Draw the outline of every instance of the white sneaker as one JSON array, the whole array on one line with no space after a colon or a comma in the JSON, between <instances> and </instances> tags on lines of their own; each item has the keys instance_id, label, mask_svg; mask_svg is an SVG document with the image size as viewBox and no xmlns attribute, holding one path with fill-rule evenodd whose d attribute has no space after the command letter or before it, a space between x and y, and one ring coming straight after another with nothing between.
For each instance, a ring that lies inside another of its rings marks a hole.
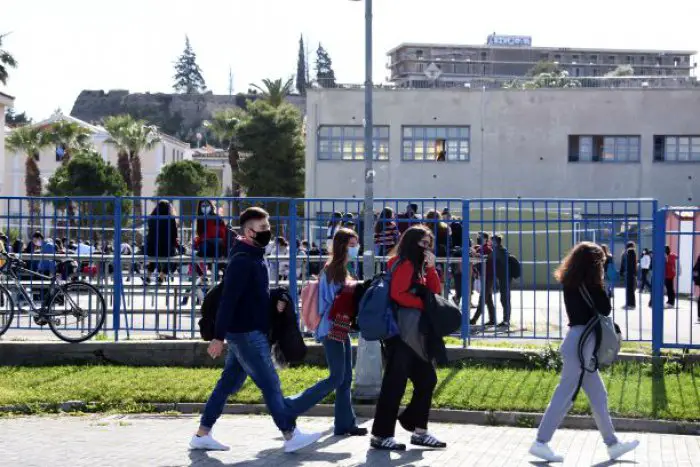
<instances>
[{"instance_id":1,"label":"white sneaker","mask_svg":"<svg viewBox=\"0 0 700 467\"><path fill-rule=\"evenodd\" d=\"M639 444L638 440L627 442L619 442L607 448L610 459L613 460L617 459L621 457L625 454L635 449Z\"/></svg>"},{"instance_id":2,"label":"white sneaker","mask_svg":"<svg viewBox=\"0 0 700 467\"><path fill-rule=\"evenodd\" d=\"M668 303L667 302L664 306L665 309L674 309L675 307L676 306Z\"/></svg>"},{"instance_id":3,"label":"white sneaker","mask_svg":"<svg viewBox=\"0 0 700 467\"><path fill-rule=\"evenodd\" d=\"M190 449L195 450L220 451L228 451L230 448L227 446L222 444L217 441L209 434L205 436L193 436L190 442Z\"/></svg>"},{"instance_id":4,"label":"white sneaker","mask_svg":"<svg viewBox=\"0 0 700 467\"><path fill-rule=\"evenodd\" d=\"M298 428L295 428L292 438L284 441L284 451L287 453L291 453L297 451L306 447L316 442L322 435L321 433L305 433L301 432Z\"/></svg>"},{"instance_id":5,"label":"white sneaker","mask_svg":"<svg viewBox=\"0 0 700 467\"><path fill-rule=\"evenodd\" d=\"M530 454L543 460L550 462L563 462L564 459L563 456L556 455L550 447L546 443L542 443L535 441L532 445L529 451Z\"/></svg>"}]
</instances>

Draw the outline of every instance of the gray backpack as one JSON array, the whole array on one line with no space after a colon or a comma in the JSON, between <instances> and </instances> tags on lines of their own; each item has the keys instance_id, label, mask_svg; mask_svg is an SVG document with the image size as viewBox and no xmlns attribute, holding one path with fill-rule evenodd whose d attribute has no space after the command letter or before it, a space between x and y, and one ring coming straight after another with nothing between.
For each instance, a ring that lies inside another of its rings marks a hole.
<instances>
[{"instance_id":1,"label":"gray backpack","mask_svg":"<svg viewBox=\"0 0 700 467\"><path fill-rule=\"evenodd\" d=\"M573 400L575 400L581 387L585 373L589 372L593 373L599 369L608 367L615 361L619 353L621 346L621 334L619 328L614 322L612 317L603 315L598 311L590 294L585 285L581 285L579 288L580 293L585 302L593 310L594 315L587 324L580 338L578 351L581 364L581 374L577 388L573 396ZM585 344L591 335L595 335L595 345L592 357L589 362L585 362L584 351Z\"/></svg>"}]
</instances>

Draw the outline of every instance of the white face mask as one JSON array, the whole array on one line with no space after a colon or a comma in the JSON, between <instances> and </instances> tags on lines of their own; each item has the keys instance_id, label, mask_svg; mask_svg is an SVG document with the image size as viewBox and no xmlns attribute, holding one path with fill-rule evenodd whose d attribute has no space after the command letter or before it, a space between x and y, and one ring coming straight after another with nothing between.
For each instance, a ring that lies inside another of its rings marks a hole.
<instances>
[{"instance_id":1,"label":"white face mask","mask_svg":"<svg viewBox=\"0 0 700 467\"><path fill-rule=\"evenodd\" d=\"M201 207L201 210L202 214L206 215L210 214L212 210L210 206L205 205Z\"/></svg>"},{"instance_id":2,"label":"white face mask","mask_svg":"<svg viewBox=\"0 0 700 467\"><path fill-rule=\"evenodd\" d=\"M39 239L35 239L34 241L33 239L33 244L38 247L42 245L42 241Z\"/></svg>"}]
</instances>

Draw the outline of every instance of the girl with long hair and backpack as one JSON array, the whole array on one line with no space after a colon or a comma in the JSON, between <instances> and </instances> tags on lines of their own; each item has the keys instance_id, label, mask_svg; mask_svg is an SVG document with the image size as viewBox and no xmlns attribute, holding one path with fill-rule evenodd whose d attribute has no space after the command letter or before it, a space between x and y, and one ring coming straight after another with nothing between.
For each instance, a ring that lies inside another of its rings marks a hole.
<instances>
[{"instance_id":1,"label":"girl with long hair and backpack","mask_svg":"<svg viewBox=\"0 0 700 467\"><path fill-rule=\"evenodd\" d=\"M330 373L328 377L294 398L296 402L302 409L302 413L316 405L335 390L335 412L334 435L363 436L367 434L367 429L358 427L351 399L352 371L352 346L349 336L349 322L346 327L338 326L331 318L333 308L342 304L352 305L352 290L350 286L356 282L348 270L348 264L357 259L359 252L359 238L357 233L347 228L341 228L334 233L331 256L321 273L318 286L318 312L320 320L315 331L315 339L323 345Z\"/></svg>"},{"instance_id":2,"label":"girl with long hair and backpack","mask_svg":"<svg viewBox=\"0 0 700 467\"><path fill-rule=\"evenodd\" d=\"M616 437L609 411L606 390L596 365L593 371L582 367L592 361L596 350L596 332L588 333L585 342L580 342L588 323L599 313L609 317L612 307L604 283L604 268L607 258L602 248L594 243L584 242L575 246L568 254L555 272L555 279L563 285L564 302L569 323L569 330L560 348L563 364L561 379L544 414L538 429L536 440L530 448L530 454L549 462L563 462L563 457L555 454L548 444L551 440L554 433L572 406L579 388L583 389L589 400L594 419L606 445L610 459L614 460L637 447L639 441L621 442Z\"/></svg>"},{"instance_id":3,"label":"girl with long hair and backpack","mask_svg":"<svg viewBox=\"0 0 700 467\"><path fill-rule=\"evenodd\" d=\"M445 448L446 444L438 440L427 431L428 418L434 389L437 383L436 371L432 360L426 355L425 346L418 345L419 349L409 343L425 341L425 336L420 335L419 326L414 326L417 336L410 336L402 329L400 334L383 341L385 352L386 364L379 399L377 403L372 431L371 448L383 450L405 450L406 446L393 439L397 419L402 427L412 433L410 444L432 448ZM436 269L433 240L433 235L430 229L423 225L418 225L407 229L402 236L397 247L390 255L388 267L392 274L390 289L390 297L397 307L396 314L400 329L402 325L401 313L424 312L426 307L420 296L416 294L416 287L424 287L434 294L441 293L441 283ZM399 409L409 378L412 382L414 387L412 399L399 417Z\"/></svg>"}]
</instances>

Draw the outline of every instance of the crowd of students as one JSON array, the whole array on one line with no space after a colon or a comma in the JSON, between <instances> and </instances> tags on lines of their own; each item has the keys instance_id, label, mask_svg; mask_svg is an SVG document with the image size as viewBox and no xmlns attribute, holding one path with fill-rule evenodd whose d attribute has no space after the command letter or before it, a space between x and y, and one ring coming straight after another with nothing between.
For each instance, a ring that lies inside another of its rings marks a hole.
<instances>
[{"instance_id":1,"label":"crowd of students","mask_svg":"<svg viewBox=\"0 0 700 467\"><path fill-rule=\"evenodd\" d=\"M230 448L212 437L212 428L222 412L227 398L239 390L249 375L260 389L274 422L283 434L285 452L293 452L313 444L321 437L321 433L307 433L297 428L296 419L335 390L334 436L365 436L369 431L360 426L353 410L350 390L352 379L352 349L349 334L350 330L329 319L335 304L355 277L350 265L358 256L360 245L358 233L342 225L334 229L329 258L320 272L318 311L321 319L314 336L325 348L329 376L298 395L284 397L265 336L268 330L269 280L265 249L272 239L268 214L260 208L250 208L241 215L241 234L233 246L224 282L224 290L216 319L215 337L208 346L208 354L217 359L224 351L224 341L229 342L224 370L206 405L199 428L190 441L190 449L225 450ZM562 285L570 329L561 349L564 363L560 382L546 411L530 450L531 455L549 461L563 461L547 444L572 405L579 380L592 405L593 414L611 459L616 459L637 447L638 441L622 442L616 437L609 413L605 387L598 370L582 373L577 347L583 345L583 358L592 359L595 345L592 339L581 343L582 330L597 312L609 315L612 307L604 284L604 269L607 258L601 247L591 243L583 243L574 247L563 261L555 276ZM396 422L409 433L411 445L440 449L448 446L428 430L430 406L437 381L436 358L425 344L417 344L403 332L383 340L384 374L368 446L380 450L406 450L406 445L395 438ZM388 268L391 272L390 296L396 307L396 319L400 324L405 315L425 313L425 294L440 294L442 283L434 255L436 238L431 229L417 222L402 232L391 250L387 250ZM409 379L413 384L413 392L405 409L400 413L400 407ZM585 287L594 298L595 306L589 306L579 293ZM421 327L416 327L419 339L428 340ZM486 246L482 235L481 246Z\"/></svg>"}]
</instances>

